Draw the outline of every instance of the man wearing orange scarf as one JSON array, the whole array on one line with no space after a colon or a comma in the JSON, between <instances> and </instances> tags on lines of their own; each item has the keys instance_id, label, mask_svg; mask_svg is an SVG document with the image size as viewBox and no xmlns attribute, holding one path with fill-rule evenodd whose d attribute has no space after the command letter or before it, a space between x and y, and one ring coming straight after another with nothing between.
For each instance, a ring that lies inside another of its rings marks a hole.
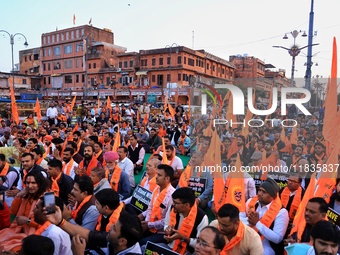
<instances>
[{"instance_id":1,"label":"man wearing orange scarf","mask_svg":"<svg viewBox=\"0 0 340 255\"><path fill-rule=\"evenodd\" d=\"M229 203L223 205L219 210L217 214L217 221L214 221L209 225L218 227L223 234L226 240L226 244L221 254L234 255L262 254L263 254L263 248L260 236L258 234L255 230L248 226L243 223L239 218L239 209L235 206Z\"/></svg>"},{"instance_id":2,"label":"man wearing orange scarf","mask_svg":"<svg viewBox=\"0 0 340 255\"><path fill-rule=\"evenodd\" d=\"M281 189L279 193L282 204L287 210L289 214L289 223L286 234L289 234L291 229L291 225L294 219L294 217L301 202L304 194L304 190L301 186L302 179L299 175L291 174L288 178L287 182L287 186Z\"/></svg>"},{"instance_id":3,"label":"man wearing orange scarf","mask_svg":"<svg viewBox=\"0 0 340 255\"><path fill-rule=\"evenodd\" d=\"M261 185L258 191L258 195L248 200L246 204L246 212L241 212L240 215L241 220L247 225L253 228L260 234L265 255L283 254L283 239L289 222L289 218L287 210L283 208L280 200L278 196L279 187L273 179L267 178Z\"/></svg>"},{"instance_id":4,"label":"man wearing orange scarf","mask_svg":"<svg viewBox=\"0 0 340 255\"><path fill-rule=\"evenodd\" d=\"M153 193L151 202L146 211L138 215L142 222L142 226L144 234L144 238L139 242L141 246L146 244L149 241L156 243L159 242L165 242L163 228L164 230L164 221L166 214L172 203L172 195L175 189L171 184L171 180L174 174L174 170L171 166L164 164L160 164L157 168L157 174L156 181L158 186Z\"/></svg>"},{"instance_id":5,"label":"man wearing orange scarf","mask_svg":"<svg viewBox=\"0 0 340 255\"><path fill-rule=\"evenodd\" d=\"M208 225L208 219L203 210L197 207L195 194L193 192L190 188L179 188L172 194L173 204L172 209L168 211L165 218L165 222L164 229L166 234L164 237L167 242L169 246L172 250L184 255L186 251L193 252L196 241L201 231L204 227Z\"/></svg>"},{"instance_id":6,"label":"man wearing orange scarf","mask_svg":"<svg viewBox=\"0 0 340 255\"><path fill-rule=\"evenodd\" d=\"M84 159L79 163L78 167L76 167L74 168L76 173L76 175L81 175L79 176L85 175L89 176L93 168L102 166L101 165L101 163L95 158L94 153L94 149L92 146L88 145L84 147Z\"/></svg>"},{"instance_id":7,"label":"man wearing orange scarf","mask_svg":"<svg viewBox=\"0 0 340 255\"><path fill-rule=\"evenodd\" d=\"M41 197L33 211L34 213L34 221L39 224L39 226L34 234L40 236L44 236L49 238L53 241L54 245L54 254L72 254L71 247L71 243L69 235L65 231L51 223L47 220L46 215L43 213L44 201ZM56 197L55 202L63 211L63 203L60 198Z\"/></svg>"},{"instance_id":8,"label":"man wearing orange scarf","mask_svg":"<svg viewBox=\"0 0 340 255\"><path fill-rule=\"evenodd\" d=\"M161 164L160 160L152 158L147 162L145 171L146 173L144 177L141 181L139 185L144 188L152 192L158 187L156 179L158 170L157 169L158 165ZM136 214L136 215L140 214L140 211L130 204L131 202L132 196L131 196L123 201L124 205L125 203L125 210L130 213L132 214Z\"/></svg>"},{"instance_id":9,"label":"man wearing orange scarf","mask_svg":"<svg viewBox=\"0 0 340 255\"><path fill-rule=\"evenodd\" d=\"M95 198L93 195L94 186L92 181L89 176L81 176L74 184L73 188L69 197L70 204L64 208L63 214L63 218L73 224L79 225L90 230L94 230L99 216L99 213L95 205ZM73 204L73 208L72 210L71 204Z\"/></svg>"},{"instance_id":10,"label":"man wearing orange scarf","mask_svg":"<svg viewBox=\"0 0 340 255\"><path fill-rule=\"evenodd\" d=\"M65 204L68 204L68 197L71 192L73 188L73 179L69 176L63 173L62 170L62 162L59 160L55 159L48 161L48 168L47 172L51 181L52 185L51 188L55 195L56 196L60 197Z\"/></svg>"}]
</instances>

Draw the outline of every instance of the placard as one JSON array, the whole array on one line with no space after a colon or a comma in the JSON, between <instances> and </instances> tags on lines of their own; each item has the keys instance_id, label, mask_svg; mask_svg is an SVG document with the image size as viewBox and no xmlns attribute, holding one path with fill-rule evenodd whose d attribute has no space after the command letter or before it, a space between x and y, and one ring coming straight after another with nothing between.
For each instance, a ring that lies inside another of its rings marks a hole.
<instances>
[{"instance_id":1,"label":"placard","mask_svg":"<svg viewBox=\"0 0 340 255\"><path fill-rule=\"evenodd\" d=\"M140 211L142 212L146 211L151 201L152 197L152 192L146 189L139 185L135 188L132 197L130 204Z\"/></svg>"},{"instance_id":2,"label":"placard","mask_svg":"<svg viewBox=\"0 0 340 255\"><path fill-rule=\"evenodd\" d=\"M188 183L188 187L192 189L195 193L195 196L198 197L205 191L206 187L206 183L207 179L206 178L196 177L190 177L190 179Z\"/></svg>"},{"instance_id":3,"label":"placard","mask_svg":"<svg viewBox=\"0 0 340 255\"><path fill-rule=\"evenodd\" d=\"M167 249L164 247L157 244L153 243L149 241L148 241L146 245L146 249L145 250L144 255L152 255L153 252L155 252L160 255L179 255L179 253L177 253L171 250L171 248Z\"/></svg>"},{"instance_id":4,"label":"placard","mask_svg":"<svg viewBox=\"0 0 340 255\"><path fill-rule=\"evenodd\" d=\"M340 227L340 214L331 208L328 208L327 215L328 219L334 223L338 226Z\"/></svg>"}]
</instances>

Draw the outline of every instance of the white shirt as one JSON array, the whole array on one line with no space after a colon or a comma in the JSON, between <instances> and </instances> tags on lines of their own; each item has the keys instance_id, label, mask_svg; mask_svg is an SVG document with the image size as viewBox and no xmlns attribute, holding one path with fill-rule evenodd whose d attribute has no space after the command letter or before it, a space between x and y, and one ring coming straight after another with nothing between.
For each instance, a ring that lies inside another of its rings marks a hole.
<instances>
[{"instance_id":1,"label":"white shirt","mask_svg":"<svg viewBox=\"0 0 340 255\"><path fill-rule=\"evenodd\" d=\"M194 247L196 243L196 239L198 238L200 233L203 228L209 225L209 223L207 215L205 215L200 223L197 227L197 233L196 238L190 238L190 243L188 244L192 247ZM171 207L170 207L166 215L165 220L164 231L169 226L170 218ZM182 213L179 213L179 223L178 225L179 227L184 219L184 217ZM171 248L173 248L174 244L174 241L173 241L167 245Z\"/></svg>"},{"instance_id":2,"label":"white shirt","mask_svg":"<svg viewBox=\"0 0 340 255\"><path fill-rule=\"evenodd\" d=\"M162 203L164 206L164 208L162 208L162 219L154 222L149 222L154 204L150 204L145 212L143 212L143 215L148 223L148 227L151 228L155 228L158 232L162 230L163 230L165 222L165 218L168 211L172 204L172 195L175 190L175 188L170 184L168 188L167 187L167 192L164 198ZM157 199L160 194L160 189L158 185L154 192L152 196L156 198L152 198L154 202L155 203Z\"/></svg>"},{"instance_id":3,"label":"white shirt","mask_svg":"<svg viewBox=\"0 0 340 255\"><path fill-rule=\"evenodd\" d=\"M135 187L134 172L134 168L133 163L129 158L125 157L123 160L119 161L118 160L118 165L122 170L128 174L129 178L130 185L131 187Z\"/></svg>"},{"instance_id":4,"label":"white shirt","mask_svg":"<svg viewBox=\"0 0 340 255\"><path fill-rule=\"evenodd\" d=\"M52 224L40 235L50 238L53 241L55 249L54 251L54 255L68 255L72 254L70 237L65 231L58 227Z\"/></svg>"},{"instance_id":5,"label":"white shirt","mask_svg":"<svg viewBox=\"0 0 340 255\"><path fill-rule=\"evenodd\" d=\"M264 250L264 255L276 255L269 242L270 241L276 243L278 243L282 241L288 226L289 221L289 217L288 212L285 208L282 208L277 215L275 219L273 229L268 228L264 224L259 221L255 225L258 230L264 237L262 241L263 246ZM256 210L259 214L260 220L263 216L269 209L272 203L271 203L262 207L260 203ZM240 218L242 222L249 226L248 218L245 212L240 212ZM246 204L246 208L248 208L248 205L251 199L249 199Z\"/></svg>"},{"instance_id":6,"label":"white shirt","mask_svg":"<svg viewBox=\"0 0 340 255\"><path fill-rule=\"evenodd\" d=\"M183 170L184 167L183 166L182 160L177 156L175 156L175 158L173 160L171 165L174 170L174 171L179 170ZM170 161L172 160L167 160Z\"/></svg>"},{"instance_id":7,"label":"white shirt","mask_svg":"<svg viewBox=\"0 0 340 255\"><path fill-rule=\"evenodd\" d=\"M56 118L58 114L57 108L55 107L51 108L50 106L47 110L46 115L48 118Z\"/></svg>"},{"instance_id":8,"label":"white shirt","mask_svg":"<svg viewBox=\"0 0 340 255\"><path fill-rule=\"evenodd\" d=\"M75 171L74 168L78 167L78 163L76 163L73 159L73 164L70 171L70 175L69 176L74 180L76 173L75 175ZM64 170L64 174L66 174L66 170L68 166L71 161L70 161L65 165Z\"/></svg>"}]
</instances>

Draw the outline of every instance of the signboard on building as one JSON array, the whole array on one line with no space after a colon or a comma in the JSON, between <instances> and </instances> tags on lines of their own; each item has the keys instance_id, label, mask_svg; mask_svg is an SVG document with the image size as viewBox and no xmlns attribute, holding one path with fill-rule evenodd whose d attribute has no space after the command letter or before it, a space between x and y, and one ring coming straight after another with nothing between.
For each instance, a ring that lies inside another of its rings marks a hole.
<instances>
[{"instance_id":1,"label":"signboard on building","mask_svg":"<svg viewBox=\"0 0 340 255\"><path fill-rule=\"evenodd\" d=\"M150 103L156 103L156 94L154 93L149 93L147 96L147 102Z\"/></svg>"}]
</instances>

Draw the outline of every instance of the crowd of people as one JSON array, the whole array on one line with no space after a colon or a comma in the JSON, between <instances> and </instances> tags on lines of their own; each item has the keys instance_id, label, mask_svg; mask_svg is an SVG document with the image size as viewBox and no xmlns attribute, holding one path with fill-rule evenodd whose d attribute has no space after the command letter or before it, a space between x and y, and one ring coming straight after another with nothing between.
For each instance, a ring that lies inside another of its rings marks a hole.
<instances>
[{"instance_id":1,"label":"crowd of people","mask_svg":"<svg viewBox=\"0 0 340 255\"><path fill-rule=\"evenodd\" d=\"M324 116L317 111L311 116L304 116L293 109L289 110L290 118L296 119L298 126L286 128L281 125L283 118L278 110L270 116L252 117L272 120L263 125L247 127L226 124L214 126L211 120L217 116L221 119L225 118L227 113L224 109L217 113L213 107L208 107L208 115L204 116L185 110L179 102L173 109L170 104L165 104L160 113L153 114L148 103L111 106L105 102L82 105L81 114L71 108L69 103L51 102L43 119L39 121L31 114L21 123L14 123L7 119L1 119L0 140L0 201L0 254L98 254L151 254L150 242L162 248L181 254L215 255L220 254L264 254L268 255L281 254L299 244L309 243L304 254L337 254L340 238L340 231L331 221L327 221L327 213L340 214L340 179L333 175L329 184L334 192L330 197L315 196L314 187L322 175L312 175L313 165L316 170L326 163L328 159L322 129ZM53 192L55 196L55 211L47 211L44 198L45 192ZM236 177L229 169L242 167L253 171L245 171ZM235 179L241 179L243 189L236 191ZM265 171L264 166L279 169L273 173ZM190 157L188 165L183 165L183 157ZM215 173L217 166L226 171ZM244 201L245 209L238 206L240 201Z\"/></svg>"}]
</instances>

